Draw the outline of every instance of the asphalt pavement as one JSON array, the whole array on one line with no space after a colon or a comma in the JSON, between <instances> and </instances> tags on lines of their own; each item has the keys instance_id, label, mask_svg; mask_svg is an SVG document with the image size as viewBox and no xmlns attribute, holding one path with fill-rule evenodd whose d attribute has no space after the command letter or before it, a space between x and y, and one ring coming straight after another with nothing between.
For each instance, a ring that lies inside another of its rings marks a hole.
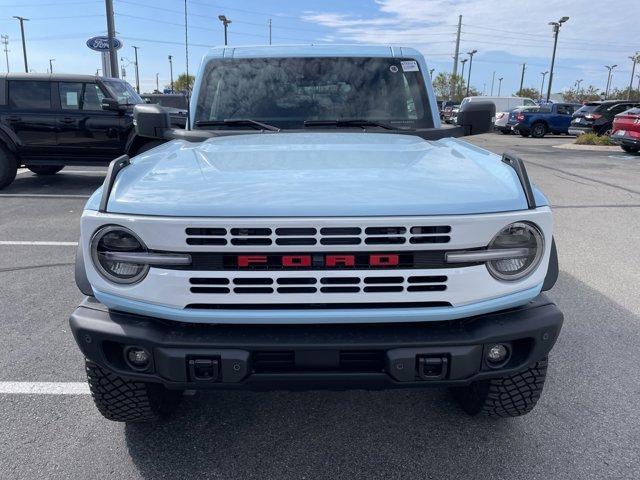
<instances>
[{"instance_id":1,"label":"asphalt pavement","mask_svg":"<svg viewBox=\"0 0 640 480\"><path fill-rule=\"evenodd\" d=\"M636 291L640 280L640 181L640 157L618 152L586 152L553 148L572 139L563 136L537 139L490 134L469 138L471 142L499 153L510 148L523 156L531 177L548 196L554 208L561 273L557 286L549 293L565 312L565 325L550 359L549 375L541 401L531 415L505 420L471 419L462 413L444 390L371 392L239 392L203 393L185 397L179 413L156 425L123 425L102 419L87 393L58 394L54 388L37 393L0 393L0 478L124 478L313 479L317 478L552 479L640 479L640 348L640 297ZM76 167L44 179L23 171L12 186L0 192L0 387L10 392L14 382L85 382L82 359L70 333L66 318L82 297L73 283L73 262L79 217L87 197L101 182L104 170Z\"/></svg>"}]
</instances>

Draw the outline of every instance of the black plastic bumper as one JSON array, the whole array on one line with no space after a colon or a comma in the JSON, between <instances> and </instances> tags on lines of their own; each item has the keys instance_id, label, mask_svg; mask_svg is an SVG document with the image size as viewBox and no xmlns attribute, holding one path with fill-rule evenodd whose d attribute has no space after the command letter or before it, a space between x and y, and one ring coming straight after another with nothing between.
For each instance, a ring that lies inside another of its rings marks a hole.
<instances>
[{"instance_id":1,"label":"black plastic bumper","mask_svg":"<svg viewBox=\"0 0 640 480\"><path fill-rule=\"evenodd\" d=\"M637 138L625 136L622 137L618 136L609 136L610 140L615 144L635 148L640 148L640 138Z\"/></svg>"},{"instance_id":2,"label":"black plastic bumper","mask_svg":"<svg viewBox=\"0 0 640 480\"><path fill-rule=\"evenodd\" d=\"M420 387L432 384L465 384L477 380L508 375L523 369L547 355L556 341L563 322L562 312L542 293L525 307L455 321L405 324L329 325L205 325L185 324L109 311L95 299L87 298L70 316L70 325L78 345L86 357L103 367L126 378L163 383L167 388L186 389L223 388L230 389L338 389ZM146 371L133 370L124 357L129 346L142 347L152 354ZM501 364L491 364L485 358L489 347L498 343L506 345L510 357Z\"/></svg>"}]
</instances>

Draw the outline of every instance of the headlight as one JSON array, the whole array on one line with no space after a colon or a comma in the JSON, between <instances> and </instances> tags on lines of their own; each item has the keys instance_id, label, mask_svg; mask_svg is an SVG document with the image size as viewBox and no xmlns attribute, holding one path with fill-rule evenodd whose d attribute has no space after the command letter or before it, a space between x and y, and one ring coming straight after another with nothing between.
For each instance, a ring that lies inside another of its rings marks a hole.
<instances>
[{"instance_id":1,"label":"headlight","mask_svg":"<svg viewBox=\"0 0 640 480\"><path fill-rule=\"evenodd\" d=\"M539 229L532 224L523 222L516 222L505 227L496 235L488 246L488 250L515 249L522 251L516 256L488 261L486 265L491 275L500 280L511 281L522 279L536 269L540 262L544 253L544 238Z\"/></svg>"},{"instance_id":2,"label":"headlight","mask_svg":"<svg viewBox=\"0 0 640 480\"><path fill-rule=\"evenodd\" d=\"M90 249L93 262L99 273L109 281L120 284L133 284L143 279L149 270L149 265L145 263L138 263L109 259L110 254L117 252L124 253L145 253L147 249L143 242L131 231L127 228L115 225L111 225L102 228L95 233L91 241Z\"/></svg>"}]
</instances>

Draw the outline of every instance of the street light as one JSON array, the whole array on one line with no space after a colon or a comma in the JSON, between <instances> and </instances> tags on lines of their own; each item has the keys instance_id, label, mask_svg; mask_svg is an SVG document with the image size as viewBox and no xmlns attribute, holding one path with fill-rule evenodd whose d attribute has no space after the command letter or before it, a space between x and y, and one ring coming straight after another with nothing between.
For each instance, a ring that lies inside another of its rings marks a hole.
<instances>
[{"instance_id":1,"label":"street light","mask_svg":"<svg viewBox=\"0 0 640 480\"><path fill-rule=\"evenodd\" d=\"M632 87L636 64L640 59L640 52L636 52L636 55L627 57L633 61L633 63L631 75L629 87L627 96L627 100L629 100L631 96Z\"/></svg>"},{"instance_id":2,"label":"street light","mask_svg":"<svg viewBox=\"0 0 640 480\"><path fill-rule=\"evenodd\" d=\"M541 72L542 78L542 82L540 92L540 100L542 100L544 88L544 84L545 78L548 73L548 71L543 71L545 72Z\"/></svg>"},{"instance_id":3,"label":"street light","mask_svg":"<svg viewBox=\"0 0 640 480\"><path fill-rule=\"evenodd\" d=\"M605 65L604 67L608 69L608 75L606 87L605 92L605 101L608 97L611 80L612 74L612 70L619 65L615 64L610 66Z\"/></svg>"},{"instance_id":4,"label":"street light","mask_svg":"<svg viewBox=\"0 0 640 480\"><path fill-rule=\"evenodd\" d=\"M49 65L50 69L49 67L50 74L53 74L53 61L55 61L55 58L50 58L49 61Z\"/></svg>"},{"instance_id":5,"label":"street light","mask_svg":"<svg viewBox=\"0 0 640 480\"><path fill-rule=\"evenodd\" d=\"M557 22L548 22L553 27L554 39L554 43L552 57L551 65L549 75L548 89L547 90L546 101L549 102L552 86L554 66L557 46L558 36L560 28L562 24L569 20L569 17L564 16Z\"/></svg>"},{"instance_id":6,"label":"street light","mask_svg":"<svg viewBox=\"0 0 640 480\"><path fill-rule=\"evenodd\" d=\"M223 24L224 26L224 45L226 46L228 43L227 31L228 25L232 23L232 21L228 19L225 15L219 15L218 18Z\"/></svg>"},{"instance_id":7,"label":"street light","mask_svg":"<svg viewBox=\"0 0 640 480\"><path fill-rule=\"evenodd\" d=\"M14 16L12 17L20 21L20 25L22 40L23 53L25 72L29 73L27 58L26 45L24 29L24 22L29 20L30 19L19 16Z\"/></svg>"},{"instance_id":8,"label":"street light","mask_svg":"<svg viewBox=\"0 0 640 480\"><path fill-rule=\"evenodd\" d=\"M156 73L156 92L159 93L160 93L159 86L159 73Z\"/></svg>"},{"instance_id":9,"label":"street light","mask_svg":"<svg viewBox=\"0 0 640 480\"><path fill-rule=\"evenodd\" d=\"M462 69L459 84L460 82L460 96L462 93L462 86L464 79L464 73L465 65L468 60L469 59L463 59L460 61L462 64Z\"/></svg>"},{"instance_id":10,"label":"street light","mask_svg":"<svg viewBox=\"0 0 640 480\"><path fill-rule=\"evenodd\" d=\"M583 79L577 79L576 82L576 93L579 98L580 95L580 85L583 81Z\"/></svg>"},{"instance_id":11,"label":"street light","mask_svg":"<svg viewBox=\"0 0 640 480\"><path fill-rule=\"evenodd\" d=\"M472 64L473 57L477 52L478 51L474 49L473 51L467 52L469 56L470 64L468 75L467 87L465 96L468 97L469 95L470 83Z\"/></svg>"},{"instance_id":12,"label":"street light","mask_svg":"<svg viewBox=\"0 0 640 480\"><path fill-rule=\"evenodd\" d=\"M171 93L174 93L174 85L173 72L172 55L168 55L169 64L170 68L170 85Z\"/></svg>"},{"instance_id":13,"label":"street light","mask_svg":"<svg viewBox=\"0 0 640 480\"><path fill-rule=\"evenodd\" d=\"M499 77L498 79L499 83L498 92L498 96L500 96L501 88L501 84L504 77Z\"/></svg>"}]
</instances>

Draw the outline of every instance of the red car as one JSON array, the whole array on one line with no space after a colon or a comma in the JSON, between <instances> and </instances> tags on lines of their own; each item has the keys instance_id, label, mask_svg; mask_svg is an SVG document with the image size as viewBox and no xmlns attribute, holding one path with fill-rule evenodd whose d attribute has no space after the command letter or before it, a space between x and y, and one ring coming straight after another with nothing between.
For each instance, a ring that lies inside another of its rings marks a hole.
<instances>
[{"instance_id":1,"label":"red car","mask_svg":"<svg viewBox=\"0 0 640 480\"><path fill-rule=\"evenodd\" d=\"M635 107L615 116L613 123L612 132L610 137L613 142L620 145L623 150L629 153L636 153L640 152L640 107Z\"/></svg>"}]
</instances>

